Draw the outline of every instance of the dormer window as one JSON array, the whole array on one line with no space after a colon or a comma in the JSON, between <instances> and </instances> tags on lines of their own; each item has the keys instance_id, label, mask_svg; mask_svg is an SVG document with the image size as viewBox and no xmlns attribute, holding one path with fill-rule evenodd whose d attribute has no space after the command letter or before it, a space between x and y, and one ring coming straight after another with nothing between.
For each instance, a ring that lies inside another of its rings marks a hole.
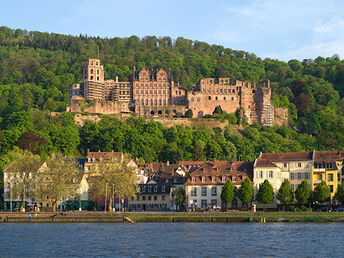
<instances>
[{"instance_id":1,"label":"dormer window","mask_svg":"<svg viewBox=\"0 0 344 258\"><path fill-rule=\"evenodd\" d=\"M91 162L91 158L88 158L88 162Z\"/></svg>"},{"instance_id":2,"label":"dormer window","mask_svg":"<svg viewBox=\"0 0 344 258\"><path fill-rule=\"evenodd\" d=\"M206 181L206 177L202 177L202 183L205 183Z\"/></svg>"},{"instance_id":3,"label":"dormer window","mask_svg":"<svg viewBox=\"0 0 344 258\"><path fill-rule=\"evenodd\" d=\"M142 190L143 193L146 192L146 186L144 186L143 185Z\"/></svg>"},{"instance_id":4,"label":"dormer window","mask_svg":"<svg viewBox=\"0 0 344 258\"><path fill-rule=\"evenodd\" d=\"M237 178L235 177L233 177L232 180L233 182L237 182Z\"/></svg>"},{"instance_id":5,"label":"dormer window","mask_svg":"<svg viewBox=\"0 0 344 258\"><path fill-rule=\"evenodd\" d=\"M222 182L225 183L226 181L226 177L222 177Z\"/></svg>"},{"instance_id":6,"label":"dormer window","mask_svg":"<svg viewBox=\"0 0 344 258\"><path fill-rule=\"evenodd\" d=\"M148 188L148 192L151 192L152 191L152 187L150 185Z\"/></svg>"},{"instance_id":7,"label":"dormer window","mask_svg":"<svg viewBox=\"0 0 344 258\"><path fill-rule=\"evenodd\" d=\"M95 162L95 158L92 158L92 162Z\"/></svg>"},{"instance_id":8,"label":"dormer window","mask_svg":"<svg viewBox=\"0 0 344 258\"><path fill-rule=\"evenodd\" d=\"M196 178L194 176L192 179L192 183L196 183Z\"/></svg>"},{"instance_id":9,"label":"dormer window","mask_svg":"<svg viewBox=\"0 0 344 258\"><path fill-rule=\"evenodd\" d=\"M212 177L212 182L216 182L216 177Z\"/></svg>"},{"instance_id":10,"label":"dormer window","mask_svg":"<svg viewBox=\"0 0 344 258\"><path fill-rule=\"evenodd\" d=\"M167 177L166 179L166 183L169 183L169 179Z\"/></svg>"},{"instance_id":11,"label":"dormer window","mask_svg":"<svg viewBox=\"0 0 344 258\"><path fill-rule=\"evenodd\" d=\"M162 186L162 190L160 191L165 192L166 190L166 186Z\"/></svg>"},{"instance_id":12,"label":"dormer window","mask_svg":"<svg viewBox=\"0 0 344 258\"><path fill-rule=\"evenodd\" d=\"M158 188L156 185L154 188L154 192L157 192Z\"/></svg>"},{"instance_id":13,"label":"dormer window","mask_svg":"<svg viewBox=\"0 0 344 258\"><path fill-rule=\"evenodd\" d=\"M177 183L177 178L174 178L174 183Z\"/></svg>"}]
</instances>

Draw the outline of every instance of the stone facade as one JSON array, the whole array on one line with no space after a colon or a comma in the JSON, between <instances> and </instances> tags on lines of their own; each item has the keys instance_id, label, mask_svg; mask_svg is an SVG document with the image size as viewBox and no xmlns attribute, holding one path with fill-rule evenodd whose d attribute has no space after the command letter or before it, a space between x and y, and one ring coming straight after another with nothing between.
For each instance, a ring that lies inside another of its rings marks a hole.
<instances>
[{"instance_id":1,"label":"stone facade","mask_svg":"<svg viewBox=\"0 0 344 258\"><path fill-rule=\"evenodd\" d=\"M182 117L189 108L193 111L193 117L202 117L212 114L217 106L228 113L233 113L239 110L241 115L247 119L248 123L258 122L258 124L272 126L274 119L274 109L271 103L271 90L269 81L257 83L252 83L244 81L238 81L233 82L228 78L206 78L202 79L193 88L192 92L188 92L178 85L175 85L172 73L163 69L156 70L150 69L134 70L133 76L131 82L119 82L117 77L116 80L104 80L104 71L99 59L89 59L85 61L83 72L83 82L80 84L74 84L70 86L70 105L67 110L73 112L83 112L111 114L134 112L141 116L178 117ZM82 101L89 103L83 107ZM88 102L93 102L93 105Z\"/></svg>"}]
</instances>

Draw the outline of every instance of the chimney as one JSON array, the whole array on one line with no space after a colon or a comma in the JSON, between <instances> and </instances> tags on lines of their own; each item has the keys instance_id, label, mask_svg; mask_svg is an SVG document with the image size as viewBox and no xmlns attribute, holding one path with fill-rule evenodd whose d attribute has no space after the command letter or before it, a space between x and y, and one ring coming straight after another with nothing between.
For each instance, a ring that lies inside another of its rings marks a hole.
<instances>
[{"instance_id":1,"label":"chimney","mask_svg":"<svg viewBox=\"0 0 344 258\"><path fill-rule=\"evenodd\" d=\"M170 164L168 160L166 164L167 164L168 167Z\"/></svg>"},{"instance_id":2,"label":"chimney","mask_svg":"<svg viewBox=\"0 0 344 258\"><path fill-rule=\"evenodd\" d=\"M112 148L111 152L114 152Z\"/></svg>"},{"instance_id":3,"label":"chimney","mask_svg":"<svg viewBox=\"0 0 344 258\"><path fill-rule=\"evenodd\" d=\"M118 76L114 77L116 78L116 83L118 83Z\"/></svg>"},{"instance_id":4,"label":"chimney","mask_svg":"<svg viewBox=\"0 0 344 258\"><path fill-rule=\"evenodd\" d=\"M90 150L88 147L87 152L87 156L89 154Z\"/></svg>"}]
</instances>

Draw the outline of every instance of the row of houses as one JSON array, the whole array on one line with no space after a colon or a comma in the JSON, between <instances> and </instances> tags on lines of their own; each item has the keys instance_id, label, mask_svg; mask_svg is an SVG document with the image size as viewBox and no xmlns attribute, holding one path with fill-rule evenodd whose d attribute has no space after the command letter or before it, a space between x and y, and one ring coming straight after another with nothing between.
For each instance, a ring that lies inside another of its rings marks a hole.
<instances>
[{"instance_id":1,"label":"row of houses","mask_svg":"<svg viewBox=\"0 0 344 258\"><path fill-rule=\"evenodd\" d=\"M115 208L123 207L131 211L160 211L164 210L173 211L178 210L180 205L185 206L185 210L198 209L220 209L223 205L221 198L222 188L229 179L238 190L243 181L247 177L251 180L255 194L258 191L260 184L267 180L271 183L276 193L285 179L290 180L292 190L295 191L302 181L306 180L312 190L324 180L330 188L332 202L338 187L344 180L344 171L343 167L344 151L314 151L310 152L268 153L262 153L252 162L236 161L181 161L176 164L162 163L140 163L131 159L126 166L132 166L136 174L139 191L136 196L125 200L114 199ZM82 172L77 182L80 183L80 195L79 202L85 203L90 202L95 203L97 208L105 207L105 198L94 197L87 180L94 175L98 162L106 156L110 156L117 161L122 162L124 157L122 152L88 152L85 159L79 159L79 167ZM240 208L245 206L240 200L236 199L226 207ZM39 204L45 207L49 207L49 196ZM275 199L273 203L264 207L275 207L279 202ZM5 201L9 199L8 190L5 189ZM180 204L180 195L184 196L184 203ZM60 208L66 208L65 204L60 202Z\"/></svg>"}]
</instances>

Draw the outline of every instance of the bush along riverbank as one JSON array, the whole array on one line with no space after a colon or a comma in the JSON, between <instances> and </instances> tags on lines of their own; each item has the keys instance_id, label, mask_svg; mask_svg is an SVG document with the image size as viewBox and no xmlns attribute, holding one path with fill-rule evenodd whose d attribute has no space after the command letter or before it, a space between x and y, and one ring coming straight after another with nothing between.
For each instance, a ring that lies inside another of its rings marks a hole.
<instances>
[{"instance_id":1,"label":"bush along riverbank","mask_svg":"<svg viewBox=\"0 0 344 258\"><path fill-rule=\"evenodd\" d=\"M239 223L244 222L259 223L282 222L344 222L344 212L331 213L327 212L311 212L307 213L297 212L256 212L258 213L244 212L214 213L175 213L170 212L162 213L114 213L92 212L72 212L68 213L0 213L0 221L4 223L79 223L117 223L150 222L206 222Z\"/></svg>"}]
</instances>

